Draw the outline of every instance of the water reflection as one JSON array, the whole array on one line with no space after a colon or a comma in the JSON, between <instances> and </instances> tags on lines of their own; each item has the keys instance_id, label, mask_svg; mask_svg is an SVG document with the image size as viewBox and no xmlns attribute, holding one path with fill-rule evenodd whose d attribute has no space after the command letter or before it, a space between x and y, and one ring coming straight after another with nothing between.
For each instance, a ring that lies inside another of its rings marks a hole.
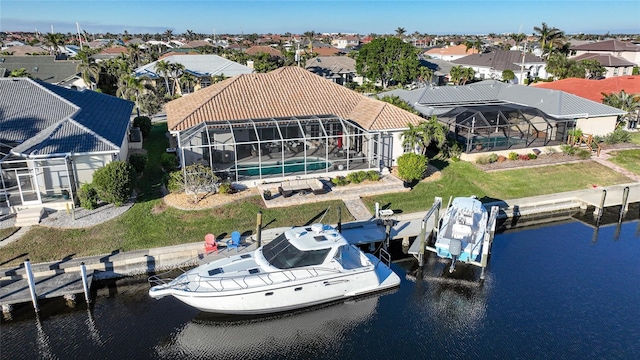
<instances>
[{"instance_id":1,"label":"water reflection","mask_svg":"<svg viewBox=\"0 0 640 360\"><path fill-rule=\"evenodd\" d=\"M416 282L415 290L413 298L418 312L424 319L435 320L441 326L454 331L461 331L465 329L473 329L485 319L487 306L486 301L490 286L491 278L489 274L484 281L479 280L480 268L463 263L457 264L454 273L449 273L449 264L450 260L438 258L435 254L429 254L425 262L425 266L421 269L414 263L414 268L409 270L407 274L407 279Z\"/></svg>"},{"instance_id":2,"label":"water reflection","mask_svg":"<svg viewBox=\"0 0 640 360\"><path fill-rule=\"evenodd\" d=\"M313 308L303 311L255 319L224 316L201 313L154 348L157 355L163 359L184 358L223 358L227 359L238 358L244 359L273 357L278 358L305 358L304 353L317 354L319 349L329 349L344 344L344 339L358 326L369 321L376 312L380 294L342 303Z\"/></svg>"}]
</instances>

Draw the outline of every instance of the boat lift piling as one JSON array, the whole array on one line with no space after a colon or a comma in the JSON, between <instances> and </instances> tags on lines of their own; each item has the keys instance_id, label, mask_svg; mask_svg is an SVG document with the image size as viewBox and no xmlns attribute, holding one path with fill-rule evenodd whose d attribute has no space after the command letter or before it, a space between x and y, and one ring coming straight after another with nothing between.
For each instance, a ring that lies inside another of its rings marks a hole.
<instances>
[{"instance_id":1,"label":"boat lift piling","mask_svg":"<svg viewBox=\"0 0 640 360\"><path fill-rule=\"evenodd\" d=\"M38 299L37 297L35 284L34 277L29 259L27 259L24 263L25 268L29 287L31 297L34 308L37 314L39 312Z\"/></svg>"},{"instance_id":2,"label":"boat lift piling","mask_svg":"<svg viewBox=\"0 0 640 360\"><path fill-rule=\"evenodd\" d=\"M261 245L261 240L262 220L262 211L258 211L257 214L256 236L257 247L260 247Z\"/></svg>"},{"instance_id":3,"label":"boat lift piling","mask_svg":"<svg viewBox=\"0 0 640 360\"><path fill-rule=\"evenodd\" d=\"M488 221L487 225L485 229L485 235L483 241L483 245L481 258L480 262L472 261L468 263L481 267L481 272L480 279L483 280L485 279L485 271L487 266L490 253L490 249L495 235L495 231L497 223L497 217L499 210L498 206L493 206L489 215Z\"/></svg>"},{"instance_id":4,"label":"boat lift piling","mask_svg":"<svg viewBox=\"0 0 640 360\"><path fill-rule=\"evenodd\" d=\"M440 218L439 215L439 210L442 204L442 197L435 197L434 202L431 208L427 213L423 219L421 225L421 231L419 235L419 239L420 243L418 255L418 263L421 268L424 264L424 253L425 249L436 253L436 249L428 246L427 243L428 237L427 233L428 221L431 217L435 215L434 219L435 219L433 228L429 234L430 238L433 234L433 233L438 231L438 226Z\"/></svg>"},{"instance_id":5,"label":"boat lift piling","mask_svg":"<svg viewBox=\"0 0 640 360\"><path fill-rule=\"evenodd\" d=\"M596 227L599 226L600 221L604 211L604 206L607 194L607 190L603 188L601 198L600 205L593 214L596 216Z\"/></svg>"}]
</instances>

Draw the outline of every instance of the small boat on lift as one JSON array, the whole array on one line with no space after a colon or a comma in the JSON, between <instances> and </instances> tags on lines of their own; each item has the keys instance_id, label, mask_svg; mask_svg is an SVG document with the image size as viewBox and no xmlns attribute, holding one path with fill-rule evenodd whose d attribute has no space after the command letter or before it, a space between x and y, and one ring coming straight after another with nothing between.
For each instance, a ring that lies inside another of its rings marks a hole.
<instances>
[{"instance_id":1,"label":"small boat on lift","mask_svg":"<svg viewBox=\"0 0 640 360\"><path fill-rule=\"evenodd\" d=\"M486 234L486 229L488 218L488 214L482 203L474 196L472 197L458 197L454 198L451 204L447 209L437 234L435 245L437 255L442 258L450 258L452 261L449 271L454 272L456 261L461 261L465 262L476 261L481 252L482 245Z\"/></svg>"},{"instance_id":2,"label":"small boat on lift","mask_svg":"<svg viewBox=\"0 0 640 360\"><path fill-rule=\"evenodd\" d=\"M371 254L365 254L356 246L351 244L333 227L321 223L306 227L295 227L282 233L273 240L253 251L244 253L240 251L233 255L194 268L169 281L164 281L158 277L150 277L150 282L157 285L150 287L149 296L157 299L171 295L187 304L205 312L224 314L247 315L283 312L379 291L399 286L400 279L387 264Z\"/></svg>"}]
</instances>

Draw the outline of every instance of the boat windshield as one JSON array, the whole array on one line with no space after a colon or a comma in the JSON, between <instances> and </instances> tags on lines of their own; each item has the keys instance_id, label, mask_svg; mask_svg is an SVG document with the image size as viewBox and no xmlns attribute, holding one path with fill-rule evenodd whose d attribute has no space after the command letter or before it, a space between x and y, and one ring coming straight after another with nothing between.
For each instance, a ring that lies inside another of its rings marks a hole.
<instances>
[{"instance_id":1,"label":"boat windshield","mask_svg":"<svg viewBox=\"0 0 640 360\"><path fill-rule=\"evenodd\" d=\"M327 255L331 249L330 248L318 250L302 251L298 249L290 243L284 234L282 234L267 244L262 249L263 255L268 262L273 266L280 269L287 269L308 266L318 265L323 263Z\"/></svg>"}]
</instances>

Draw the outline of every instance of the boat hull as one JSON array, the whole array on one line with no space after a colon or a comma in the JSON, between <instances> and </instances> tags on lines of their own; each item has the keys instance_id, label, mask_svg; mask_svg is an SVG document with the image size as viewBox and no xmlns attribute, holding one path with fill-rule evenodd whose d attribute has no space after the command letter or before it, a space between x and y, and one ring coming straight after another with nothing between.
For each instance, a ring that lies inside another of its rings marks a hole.
<instances>
[{"instance_id":1,"label":"boat hull","mask_svg":"<svg viewBox=\"0 0 640 360\"><path fill-rule=\"evenodd\" d=\"M193 291L171 287L156 286L149 289L149 295L154 298L159 298L170 295L190 306L205 312L223 314L246 315L252 315L276 313L289 311L389 289L400 285L400 278L386 265L368 253L366 256L372 261L372 266L360 269L322 275L313 278L300 281L295 280L275 285L263 286L248 290L214 291Z\"/></svg>"}]
</instances>

